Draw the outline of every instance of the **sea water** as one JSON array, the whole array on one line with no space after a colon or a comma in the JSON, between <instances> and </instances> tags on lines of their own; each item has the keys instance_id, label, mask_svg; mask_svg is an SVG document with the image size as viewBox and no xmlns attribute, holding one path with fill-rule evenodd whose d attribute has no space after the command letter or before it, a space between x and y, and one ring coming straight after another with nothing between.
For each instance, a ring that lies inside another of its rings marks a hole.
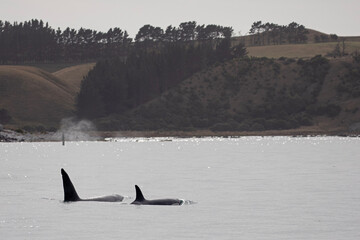
<instances>
[{"instance_id":1,"label":"sea water","mask_svg":"<svg viewBox=\"0 0 360 240\"><path fill-rule=\"evenodd\" d=\"M275 239L360 239L360 139L336 137L243 137L239 138L152 138L148 139L134 138L121 138L106 142L66 142L64 146L59 142L21 143L0 143L0 239ZM64 203L60 168L66 169L79 194L83 198L105 195L118 194L125 196L124 202L118 203L86 202ZM141 188L145 197L149 199L164 198L178 198L188 200L188 204L181 206L136 206L130 204L135 198L135 183Z\"/></svg>"}]
</instances>

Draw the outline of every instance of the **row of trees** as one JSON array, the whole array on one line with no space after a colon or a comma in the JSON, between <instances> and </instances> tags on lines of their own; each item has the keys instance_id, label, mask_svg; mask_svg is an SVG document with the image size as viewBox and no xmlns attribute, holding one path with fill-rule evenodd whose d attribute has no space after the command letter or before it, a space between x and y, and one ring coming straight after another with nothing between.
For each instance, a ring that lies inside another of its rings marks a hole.
<instances>
[{"instance_id":1,"label":"row of trees","mask_svg":"<svg viewBox=\"0 0 360 240\"><path fill-rule=\"evenodd\" d=\"M64 61L83 61L97 59L104 57L111 57L126 54L126 51L132 41L127 32L118 28L110 29L106 33L102 32L98 32L94 30L81 28L78 30L67 28L63 31L59 29L55 30L40 20L33 20L19 23L15 22L13 23L0 21L0 64L12 63L35 62Z\"/></svg>"},{"instance_id":2,"label":"row of trees","mask_svg":"<svg viewBox=\"0 0 360 240\"><path fill-rule=\"evenodd\" d=\"M59 29L55 30L41 20L33 19L34 20L17 23L4 22L0 20L0 64L12 64L28 62L79 61L99 60L99 59L123 56L127 56L129 49L134 45L133 39L130 38L127 32L118 28L111 28L105 32L82 28L78 30L67 28L63 31ZM179 27L168 26L165 31L158 27L154 27L150 25L146 25L140 28L135 38L135 43L142 46L155 46L150 42L184 42L198 40L207 40L227 38L231 37L233 30L231 27L224 27L216 25L197 25L196 21L180 23Z\"/></svg>"},{"instance_id":3,"label":"row of trees","mask_svg":"<svg viewBox=\"0 0 360 240\"><path fill-rule=\"evenodd\" d=\"M262 21L258 21L253 23L249 31L250 34L252 35L251 44L256 45L268 45L273 44L275 45L287 43L304 43L308 40L307 36L308 32L304 26L297 23L293 22L287 25L280 25L272 23L266 22L268 23L262 23Z\"/></svg>"},{"instance_id":4,"label":"row of trees","mask_svg":"<svg viewBox=\"0 0 360 240\"><path fill-rule=\"evenodd\" d=\"M179 27L174 27L171 25L164 30L159 27L155 27L150 25L146 25L141 28L138 32L135 38L135 42L180 42L178 41L184 42L197 40L198 41L210 40L222 38L229 38L232 36L233 30L231 27L225 27L217 25L199 25L194 21L180 23Z\"/></svg>"},{"instance_id":5,"label":"row of trees","mask_svg":"<svg viewBox=\"0 0 360 240\"><path fill-rule=\"evenodd\" d=\"M96 60L121 56L127 56L129 50L134 44L143 47L151 47L158 46L164 43L185 42L196 42L217 40L226 38L230 39L233 33L233 28L211 24L209 25L199 25L196 21L183 22L177 27L171 25L164 29L147 24L140 28L133 41L129 36L127 32L119 28L110 28L107 32L103 32L90 29L81 28L78 30L67 28L63 31L59 29L55 30L41 20L33 19L34 20L17 23L4 22L0 20L0 64L22 63L26 62L83 61ZM304 26L293 22L288 25L280 25L272 23L262 23L262 21L257 21L252 24L250 31L252 45L262 45L292 43L303 43L307 41L307 36L308 32ZM325 41L324 36L320 36L318 40ZM331 39L337 37L335 34Z\"/></svg>"}]
</instances>

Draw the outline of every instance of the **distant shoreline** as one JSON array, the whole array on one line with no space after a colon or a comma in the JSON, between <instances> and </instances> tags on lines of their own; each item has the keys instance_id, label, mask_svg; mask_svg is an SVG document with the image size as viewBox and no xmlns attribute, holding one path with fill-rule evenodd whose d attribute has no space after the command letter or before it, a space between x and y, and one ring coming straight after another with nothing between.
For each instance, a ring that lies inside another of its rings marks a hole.
<instances>
[{"instance_id":1,"label":"distant shoreline","mask_svg":"<svg viewBox=\"0 0 360 240\"><path fill-rule=\"evenodd\" d=\"M208 130L184 131L100 131L78 132L80 133L74 132L65 133L65 141L105 141L112 138L148 138L163 137L186 138L217 137L248 137L252 136L267 137L283 136L300 137L330 136L353 137L360 137L360 132L350 132L343 129L325 130L310 128L298 128L300 129L278 130L256 131L231 131L215 132ZM0 142L62 142L61 133L57 132L37 133L19 133L12 130L5 129L0 132Z\"/></svg>"},{"instance_id":2,"label":"distant shoreline","mask_svg":"<svg viewBox=\"0 0 360 240\"><path fill-rule=\"evenodd\" d=\"M202 137L236 137L259 136L297 136L301 137L312 136L340 136L349 137L360 136L360 133L352 133L345 131L326 131L302 130L293 129L291 130L276 130L240 132L236 131L213 132L209 130L185 131L127 131L99 132L94 132L90 135L96 134L104 139L109 138L134 137L132 138L141 137L149 138L154 137L177 137L181 138Z\"/></svg>"}]
</instances>

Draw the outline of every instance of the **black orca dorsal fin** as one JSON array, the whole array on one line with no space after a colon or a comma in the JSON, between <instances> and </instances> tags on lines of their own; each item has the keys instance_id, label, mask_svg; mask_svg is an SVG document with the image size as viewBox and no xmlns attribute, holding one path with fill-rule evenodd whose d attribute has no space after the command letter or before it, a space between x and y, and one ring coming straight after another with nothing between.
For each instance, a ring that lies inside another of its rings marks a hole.
<instances>
[{"instance_id":1,"label":"black orca dorsal fin","mask_svg":"<svg viewBox=\"0 0 360 240\"><path fill-rule=\"evenodd\" d=\"M61 168L62 179L63 179L64 197L64 202L75 201L79 201L80 199L80 198L77 193L74 186L73 185L68 175L63 168L62 170Z\"/></svg>"},{"instance_id":2,"label":"black orca dorsal fin","mask_svg":"<svg viewBox=\"0 0 360 240\"><path fill-rule=\"evenodd\" d=\"M134 202L141 202L145 200L145 199L140 189L137 185L135 185L136 193L136 198Z\"/></svg>"}]
</instances>

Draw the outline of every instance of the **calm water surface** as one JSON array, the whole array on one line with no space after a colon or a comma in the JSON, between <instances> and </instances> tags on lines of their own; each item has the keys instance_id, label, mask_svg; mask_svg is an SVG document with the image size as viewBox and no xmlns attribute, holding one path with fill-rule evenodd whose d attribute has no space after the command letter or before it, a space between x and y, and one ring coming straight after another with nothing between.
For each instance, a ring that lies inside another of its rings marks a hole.
<instances>
[{"instance_id":1,"label":"calm water surface","mask_svg":"<svg viewBox=\"0 0 360 240\"><path fill-rule=\"evenodd\" d=\"M0 143L0 239L7 239L277 239L360 239L360 138L323 137L303 138L279 137L244 137L232 139L211 138L195 139L172 139L168 142L161 139L119 139L115 142L69 142L64 146L59 143ZM85 198L116 193L127 197L123 203L78 202L66 204L62 202L63 196L60 168L68 172L80 196ZM129 204L135 197L134 184L140 185L146 198L179 198L198 203L180 206L134 206Z\"/></svg>"}]
</instances>

